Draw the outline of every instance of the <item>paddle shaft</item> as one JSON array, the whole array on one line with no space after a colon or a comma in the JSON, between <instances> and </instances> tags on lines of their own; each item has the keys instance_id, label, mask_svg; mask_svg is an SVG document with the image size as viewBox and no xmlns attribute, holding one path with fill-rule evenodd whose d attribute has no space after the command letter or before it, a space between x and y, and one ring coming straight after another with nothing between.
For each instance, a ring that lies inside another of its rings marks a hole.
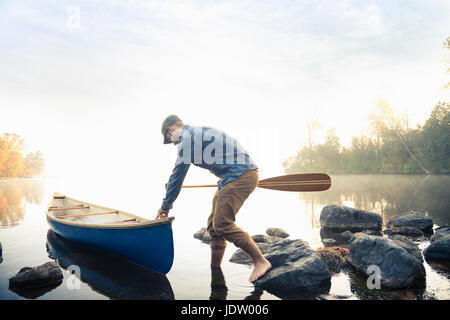
<instances>
[{"instance_id":1,"label":"paddle shaft","mask_svg":"<svg viewBox=\"0 0 450 320\"><path fill-rule=\"evenodd\" d=\"M263 188L284 191L304 192L313 191L323 191L329 189L331 185L331 178L327 174L319 173L312 173L308 174L294 174L275 177L262 180L259 181L257 186ZM196 188L213 187L217 187L217 185L209 184L203 185L183 185L182 188Z\"/></svg>"}]
</instances>

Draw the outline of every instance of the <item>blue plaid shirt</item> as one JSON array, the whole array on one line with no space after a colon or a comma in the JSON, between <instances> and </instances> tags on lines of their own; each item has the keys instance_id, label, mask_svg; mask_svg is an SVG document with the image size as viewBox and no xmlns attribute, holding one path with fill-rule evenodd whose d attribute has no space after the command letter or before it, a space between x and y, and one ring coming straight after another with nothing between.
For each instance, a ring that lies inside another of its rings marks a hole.
<instances>
[{"instance_id":1,"label":"blue plaid shirt","mask_svg":"<svg viewBox=\"0 0 450 320\"><path fill-rule=\"evenodd\" d=\"M173 203L177 198L186 175L191 164L208 170L219 178L218 185L219 190L229 183L237 179L244 173L258 168L245 149L233 138L221 131L213 128L205 127L201 127L185 125L182 130L181 137L177 145L178 149L178 155L175 167L168 182L166 195L162 202L161 209L167 211L172 208Z\"/></svg>"}]
</instances>

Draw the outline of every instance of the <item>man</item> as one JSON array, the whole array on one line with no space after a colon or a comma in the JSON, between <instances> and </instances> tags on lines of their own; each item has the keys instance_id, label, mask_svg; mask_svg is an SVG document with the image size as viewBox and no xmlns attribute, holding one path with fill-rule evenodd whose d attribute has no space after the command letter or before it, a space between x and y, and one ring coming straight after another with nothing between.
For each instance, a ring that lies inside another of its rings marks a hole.
<instances>
[{"instance_id":1,"label":"man","mask_svg":"<svg viewBox=\"0 0 450 320\"><path fill-rule=\"evenodd\" d=\"M207 127L197 127L185 125L180 118L175 115L170 115L164 121L161 129L164 139L163 143L168 144L172 143L178 147L178 156L175 167L170 177L167 187L166 195L158 212L157 219L167 217L170 210L180 191L183 182L191 163L195 165L208 170L220 178L213 202L212 210L207 222L207 230L210 234L211 262L211 268L220 268L226 245L226 241L232 242L238 247L242 249L253 259L254 268L248 281L253 282L262 276L272 267L270 263L262 254L259 248L247 232L235 225L235 217L243 203L256 187L259 179L256 165L248 154L239 144L236 140L219 130Z\"/></svg>"}]
</instances>

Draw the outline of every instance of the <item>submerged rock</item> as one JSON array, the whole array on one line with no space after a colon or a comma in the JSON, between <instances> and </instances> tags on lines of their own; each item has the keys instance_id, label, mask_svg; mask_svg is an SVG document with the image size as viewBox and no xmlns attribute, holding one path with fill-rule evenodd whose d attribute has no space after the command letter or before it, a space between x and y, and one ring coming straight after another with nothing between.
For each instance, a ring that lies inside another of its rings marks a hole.
<instances>
[{"instance_id":1,"label":"submerged rock","mask_svg":"<svg viewBox=\"0 0 450 320\"><path fill-rule=\"evenodd\" d=\"M266 243L271 244L284 239L276 236L272 236L259 234L257 235L253 235L252 238L256 243Z\"/></svg>"},{"instance_id":2,"label":"submerged rock","mask_svg":"<svg viewBox=\"0 0 450 320\"><path fill-rule=\"evenodd\" d=\"M9 289L25 297L29 296L33 297L41 295L36 290L42 289L42 294L55 288L61 284L63 280L63 275L60 268L56 262L49 262L36 267L27 267L23 268L13 277L9 279Z\"/></svg>"},{"instance_id":3,"label":"submerged rock","mask_svg":"<svg viewBox=\"0 0 450 320\"><path fill-rule=\"evenodd\" d=\"M414 227L395 227L387 229L382 232L387 235L400 235L412 237L423 237L424 233L419 229Z\"/></svg>"},{"instance_id":4,"label":"submerged rock","mask_svg":"<svg viewBox=\"0 0 450 320\"><path fill-rule=\"evenodd\" d=\"M388 220L387 225L389 228L396 227L411 227L416 228L420 230L425 233L432 233L433 223L432 219L426 216L422 213L416 212L407 213L402 215L393 217Z\"/></svg>"},{"instance_id":5,"label":"submerged rock","mask_svg":"<svg viewBox=\"0 0 450 320\"><path fill-rule=\"evenodd\" d=\"M266 233L267 235L281 238L287 238L289 237L289 233L280 228L268 228L266 231Z\"/></svg>"},{"instance_id":6,"label":"submerged rock","mask_svg":"<svg viewBox=\"0 0 450 320\"><path fill-rule=\"evenodd\" d=\"M362 210L358 210L350 207L334 205L328 205L323 208L320 215L320 220L321 228L330 232L341 233L346 231L357 232L368 230L373 230L380 231L382 224L382 217L378 214Z\"/></svg>"},{"instance_id":7,"label":"submerged rock","mask_svg":"<svg viewBox=\"0 0 450 320\"><path fill-rule=\"evenodd\" d=\"M379 267L381 279L380 278L381 286L394 289L399 288L404 288L412 286L419 283L423 283L425 279L425 269L422 263L414 256L394 241L389 239L373 236L365 235L360 233L351 239L349 250L349 254L347 258L348 263L357 270L369 276L373 275L373 272L368 271L369 266Z\"/></svg>"},{"instance_id":8,"label":"submerged rock","mask_svg":"<svg viewBox=\"0 0 450 320\"><path fill-rule=\"evenodd\" d=\"M424 256L427 261L444 262L450 262L450 235L448 234L433 240L434 241L424 250Z\"/></svg>"},{"instance_id":9,"label":"submerged rock","mask_svg":"<svg viewBox=\"0 0 450 320\"><path fill-rule=\"evenodd\" d=\"M309 246L307 242L298 239L294 240L285 239L272 245L264 255L272 263L272 269L256 282L256 285L277 296L283 298L303 298L326 292L331 287L331 276L325 263Z\"/></svg>"},{"instance_id":10,"label":"submerged rock","mask_svg":"<svg viewBox=\"0 0 450 320\"><path fill-rule=\"evenodd\" d=\"M248 265L253 264L253 262L251 258L246 252L241 249L238 249L231 257L229 261L235 263ZM256 242L262 253L264 254L269 251L269 250L272 246L271 244L260 242Z\"/></svg>"},{"instance_id":11,"label":"submerged rock","mask_svg":"<svg viewBox=\"0 0 450 320\"><path fill-rule=\"evenodd\" d=\"M281 298L305 298L322 293L329 289L331 285L331 276L326 265L314 251L309 246L307 242L298 239L296 240L285 239L272 243L257 243L265 257L272 263L272 269L261 278L255 282L255 285ZM250 257L240 249L231 256L230 262L252 264Z\"/></svg>"},{"instance_id":12,"label":"submerged rock","mask_svg":"<svg viewBox=\"0 0 450 320\"><path fill-rule=\"evenodd\" d=\"M202 240L207 230L207 228L201 228L200 230L195 233L193 234L195 235L193 235L195 239Z\"/></svg>"},{"instance_id":13,"label":"submerged rock","mask_svg":"<svg viewBox=\"0 0 450 320\"><path fill-rule=\"evenodd\" d=\"M331 276L326 265L323 260L318 257L314 252L295 261L273 268L254 284L261 287L265 290L283 299L299 299L312 298L316 295L327 292L331 286Z\"/></svg>"},{"instance_id":14,"label":"submerged rock","mask_svg":"<svg viewBox=\"0 0 450 320\"><path fill-rule=\"evenodd\" d=\"M431 243L432 242L433 242L444 237L445 236L450 235L450 226L443 226L436 229L434 235L429 239Z\"/></svg>"},{"instance_id":15,"label":"submerged rock","mask_svg":"<svg viewBox=\"0 0 450 320\"><path fill-rule=\"evenodd\" d=\"M195 233L194 233L193 237L207 244L211 243L210 242L210 236L208 230L207 232L207 228L201 228L200 230Z\"/></svg>"}]
</instances>

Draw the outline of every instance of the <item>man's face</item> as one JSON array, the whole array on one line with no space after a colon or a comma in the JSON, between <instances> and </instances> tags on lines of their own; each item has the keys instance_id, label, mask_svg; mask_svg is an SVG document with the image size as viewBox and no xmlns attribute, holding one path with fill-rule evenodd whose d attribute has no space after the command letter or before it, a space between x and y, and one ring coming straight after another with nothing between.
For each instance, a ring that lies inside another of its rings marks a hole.
<instances>
[{"instance_id":1,"label":"man's face","mask_svg":"<svg viewBox=\"0 0 450 320\"><path fill-rule=\"evenodd\" d=\"M174 141L172 141L172 133L176 130L177 130L176 126L174 125L173 125L169 127L168 128L166 132L166 138L169 140L171 140L173 145L177 145L179 142L178 140Z\"/></svg>"}]
</instances>

